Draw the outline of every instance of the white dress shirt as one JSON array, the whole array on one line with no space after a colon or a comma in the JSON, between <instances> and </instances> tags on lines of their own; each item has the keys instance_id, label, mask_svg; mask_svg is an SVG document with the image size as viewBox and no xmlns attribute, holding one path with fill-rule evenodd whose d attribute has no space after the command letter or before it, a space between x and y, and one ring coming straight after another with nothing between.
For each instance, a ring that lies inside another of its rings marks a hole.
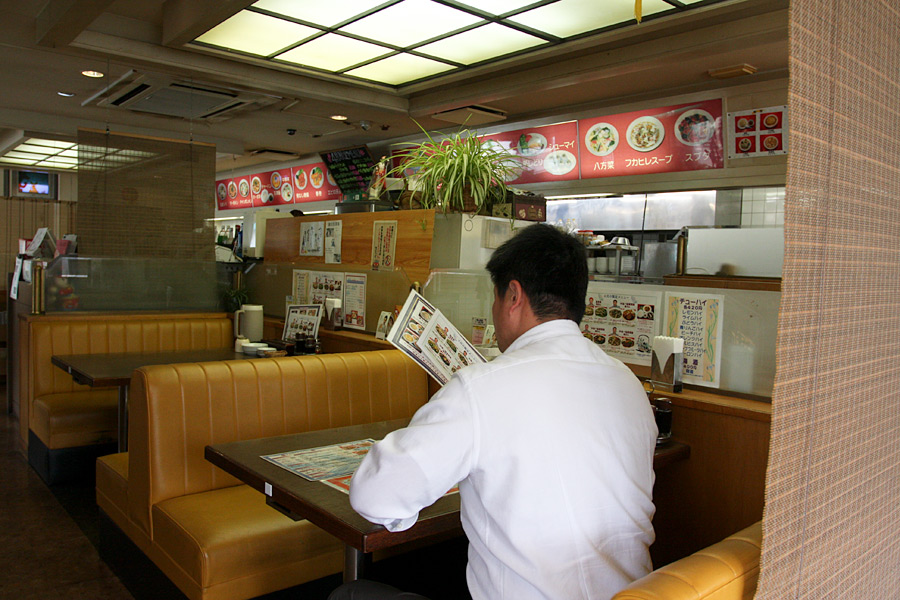
<instances>
[{"instance_id":1,"label":"white dress shirt","mask_svg":"<svg viewBox=\"0 0 900 600\"><path fill-rule=\"evenodd\" d=\"M626 366L583 337L574 321L553 319L527 331L493 362L465 367L413 417L408 427L392 433L372 448L351 480L350 502L356 511L368 520L399 532L414 525L419 512L459 482L462 524L469 540L467 582L473 600L606 599L652 569L648 549L654 538L652 519L653 454L658 431L643 386Z\"/></svg>"}]
</instances>

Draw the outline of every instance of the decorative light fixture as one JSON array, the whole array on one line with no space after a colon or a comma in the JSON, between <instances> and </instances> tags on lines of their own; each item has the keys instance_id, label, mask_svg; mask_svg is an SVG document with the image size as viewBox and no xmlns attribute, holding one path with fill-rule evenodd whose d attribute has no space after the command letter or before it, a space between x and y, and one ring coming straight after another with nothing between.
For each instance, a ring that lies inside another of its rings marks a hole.
<instances>
[{"instance_id":1,"label":"decorative light fixture","mask_svg":"<svg viewBox=\"0 0 900 600\"><path fill-rule=\"evenodd\" d=\"M349 118L347 116L338 114L334 114L336 115L331 115L331 119L338 121L345 121Z\"/></svg>"},{"instance_id":2,"label":"decorative light fixture","mask_svg":"<svg viewBox=\"0 0 900 600\"><path fill-rule=\"evenodd\" d=\"M708 75L713 78L720 79L725 79L747 75L757 72L757 67L746 63L735 65L708 70Z\"/></svg>"},{"instance_id":3,"label":"decorative light fixture","mask_svg":"<svg viewBox=\"0 0 900 600\"><path fill-rule=\"evenodd\" d=\"M95 78L101 78L105 76L105 74L101 72L93 70L84 70L80 73L86 77Z\"/></svg>"}]
</instances>

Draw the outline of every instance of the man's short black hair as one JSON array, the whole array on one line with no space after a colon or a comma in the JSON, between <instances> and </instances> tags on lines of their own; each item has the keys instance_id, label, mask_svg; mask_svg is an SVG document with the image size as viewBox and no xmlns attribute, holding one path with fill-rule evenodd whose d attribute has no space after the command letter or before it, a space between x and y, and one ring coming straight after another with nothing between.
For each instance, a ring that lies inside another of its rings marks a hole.
<instances>
[{"instance_id":1,"label":"man's short black hair","mask_svg":"<svg viewBox=\"0 0 900 600\"><path fill-rule=\"evenodd\" d=\"M584 313L588 278L585 249L581 242L574 237L550 225L544 224L534 224L521 230L496 250L486 266L499 295L503 298L511 280L519 281L528 298L533 312L539 319L565 318L579 323Z\"/></svg>"}]
</instances>

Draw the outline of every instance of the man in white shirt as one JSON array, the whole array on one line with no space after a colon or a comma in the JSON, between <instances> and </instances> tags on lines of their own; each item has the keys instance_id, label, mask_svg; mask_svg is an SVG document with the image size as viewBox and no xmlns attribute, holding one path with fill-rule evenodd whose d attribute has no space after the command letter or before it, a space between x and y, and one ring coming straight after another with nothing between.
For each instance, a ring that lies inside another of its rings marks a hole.
<instances>
[{"instance_id":1,"label":"man in white shirt","mask_svg":"<svg viewBox=\"0 0 900 600\"><path fill-rule=\"evenodd\" d=\"M652 569L648 549L653 540L652 463L657 431L650 405L640 382L626 366L583 337L578 326L584 312L588 276L584 250L576 239L546 224L527 227L495 251L487 266L496 289L492 313L501 355L492 362L465 367L415 415L407 428L394 432L373 447L351 480L350 502L358 514L395 532L414 525L419 512L459 482L462 524L469 541L467 585L474 600L605 600ZM331 598L418 598L369 581L339 587Z\"/></svg>"}]
</instances>

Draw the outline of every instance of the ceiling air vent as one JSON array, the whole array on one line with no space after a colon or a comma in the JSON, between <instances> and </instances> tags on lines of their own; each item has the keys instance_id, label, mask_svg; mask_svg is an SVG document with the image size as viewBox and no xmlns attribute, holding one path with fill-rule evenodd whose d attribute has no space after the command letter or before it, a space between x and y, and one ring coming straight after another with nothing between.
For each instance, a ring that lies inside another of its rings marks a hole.
<instances>
[{"instance_id":1,"label":"ceiling air vent","mask_svg":"<svg viewBox=\"0 0 900 600\"><path fill-rule=\"evenodd\" d=\"M131 70L109 86L85 100L82 104L125 109L133 111L177 118L213 122L224 121L239 112L258 109L276 102L281 99L273 96L235 91L197 82L177 81L164 75L144 74Z\"/></svg>"},{"instance_id":2,"label":"ceiling air vent","mask_svg":"<svg viewBox=\"0 0 900 600\"><path fill-rule=\"evenodd\" d=\"M504 111L485 106L474 105L436 113L432 115L434 119L471 126L500 121L506 119L506 114Z\"/></svg>"}]
</instances>

